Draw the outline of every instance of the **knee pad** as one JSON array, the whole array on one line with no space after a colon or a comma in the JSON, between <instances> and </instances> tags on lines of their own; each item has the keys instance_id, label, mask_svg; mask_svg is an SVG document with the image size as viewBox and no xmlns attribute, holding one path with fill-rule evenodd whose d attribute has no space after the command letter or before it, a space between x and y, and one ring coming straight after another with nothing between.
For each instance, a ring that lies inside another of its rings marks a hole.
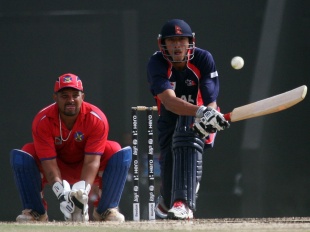
<instances>
[{"instance_id":1,"label":"knee pad","mask_svg":"<svg viewBox=\"0 0 310 232\"><path fill-rule=\"evenodd\" d=\"M176 200L185 200L188 205L192 210L196 210L196 196L198 184L201 179L202 173L202 156L204 145L204 141L195 134L191 129L191 125L194 121L194 117L184 116L180 116L173 136L173 140L172 147L174 160L173 158L173 170L172 197L172 203Z\"/></svg>"},{"instance_id":2,"label":"knee pad","mask_svg":"<svg viewBox=\"0 0 310 232\"><path fill-rule=\"evenodd\" d=\"M110 159L114 154L120 150L121 150L121 147L119 143L115 141L109 140L107 140L105 147L104 155L103 155L100 166L100 170L102 170L106 169L107 164Z\"/></svg>"},{"instance_id":3,"label":"knee pad","mask_svg":"<svg viewBox=\"0 0 310 232\"><path fill-rule=\"evenodd\" d=\"M24 209L31 209L41 214L45 214L45 209L42 200L41 192L42 190L41 177L40 172L33 157L28 153L24 151L16 149L13 149L10 153L10 162L14 175L15 182L18 189L19 193Z\"/></svg>"},{"instance_id":4,"label":"knee pad","mask_svg":"<svg viewBox=\"0 0 310 232\"><path fill-rule=\"evenodd\" d=\"M100 214L104 213L108 208L113 208L118 207L124 187L126 181L132 158L132 150L130 146L127 146L114 154L110 159L105 170L102 177L102 192L100 200L96 211Z\"/></svg>"}]
</instances>

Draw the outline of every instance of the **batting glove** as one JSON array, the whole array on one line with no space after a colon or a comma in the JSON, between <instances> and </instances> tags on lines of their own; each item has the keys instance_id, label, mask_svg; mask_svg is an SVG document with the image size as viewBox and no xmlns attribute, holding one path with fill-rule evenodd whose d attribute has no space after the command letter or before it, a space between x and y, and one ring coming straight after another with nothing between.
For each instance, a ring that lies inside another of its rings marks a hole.
<instances>
[{"instance_id":1,"label":"batting glove","mask_svg":"<svg viewBox=\"0 0 310 232\"><path fill-rule=\"evenodd\" d=\"M200 106L196 113L195 123L194 123L193 127L196 132L198 132L198 134L204 138L208 136L211 133L215 133L216 131L220 131L229 128L230 124L229 123L223 116L221 113L211 107Z\"/></svg>"}]
</instances>

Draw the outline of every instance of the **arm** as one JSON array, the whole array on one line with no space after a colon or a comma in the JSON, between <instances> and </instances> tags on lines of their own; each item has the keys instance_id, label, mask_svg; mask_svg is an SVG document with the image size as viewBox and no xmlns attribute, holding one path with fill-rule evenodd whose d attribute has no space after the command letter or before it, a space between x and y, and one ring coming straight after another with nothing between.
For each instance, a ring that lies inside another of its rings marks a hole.
<instances>
[{"instance_id":1,"label":"arm","mask_svg":"<svg viewBox=\"0 0 310 232\"><path fill-rule=\"evenodd\" d=\"M46 160L41 162L43 170L45 174L47 181L52 187L55 182L60 182L61 184L62 180L60 170L59 170L56 159L51 159L53 160Z\"/></svg>"},{"instance_id":2,"label":"arm","mask_svg":"<svg viewBox=\"0 0 310 232\"><path fill-rule=\"evenodd\" d=\"M196 116L196 113L199 107L199 106L191 104L177 97L176 96L174 91L170 89L168 89L163 92L157 95L160 100L167 110L179 115ZM217 105L215 101L207 105L215 109L217 108Z\"/></svg>"},{"instance_id":3,"label":"arm","mask_svg":"<svg viewBox=\"0 0 310 232\"><path fill-rule=\"evenodd\" d=\"M81 180L83 180L87 183L89 184L93 184L93 183L98 172L98 171L100 164L100 160L101 156L99 155L92 155L86 154L84 160L84 162L81 175Z\"/></svg>"},{"instance_id":4,"label":"arm","mask_svg":"<svg viewBox=\"0 0 310 232\"><path fill-rule=\"evenodd\" d=\"M88 195L91 188L90 184L92 184L98 171L100 163L100 155L86 155L84 159L84 163L82 169L81 180L73 185L71 190L69 183L61 178L61 174L58 167L56 159L48 160L42 162L42 166L49 184L51 184L53 190L60 203L60 210L64 215L66 220L81 221L88 220L86 212L88 208Z\"/></svg>"},{"instance_id":5,"label":"arm","mask_svg":"<svg viewBox=\"0 0 310 232\"><path fill-rule=\"evenodd\" d=\"M100 163L100 155L86 155L84 159L84 164L82 170L81 179L85 181L78 182L74 185L71 190L69 183L61 178L61 174L59 169L57 163L56 159L42 161L42 167L45 173L48 183L51 185L54 192L60 203L60 210L64 215L66 220L87 220L84 218L76 218L76 215L80 215L84 216L85 213L84 208L85 206L85 210L88 209L88 194L91 187L87 183L92 184L98 171ZM76 206L76 202L75 199L81 203ZM81 209L78 208L82 206L83 214L81 214ZM78 192L78 190L83 190L82 192ZM74 214L75 210L78 213ZM77 195L81 193L84 195ZM77 189L74 188L76 185Z\"/></svg>"},{"instance_id":6,"label":"arm","mask_svg":"<svg viewBox=\"0 0 310 232\"><path fill-rule=\"evenodd\" d=\"M69 184L66 180L62 180L60 171L58 167L56 159L51 159L53 160L46 160L41 162L43 170L45 174L45 176L48 182L52 187L52 189L59 201L60 205L60 209L61 211L64 215L66 220L71 220L71 215L74 211L74 207L73 203L69 199L68 195L71 189Z\"/></svg>"}]
</instances>

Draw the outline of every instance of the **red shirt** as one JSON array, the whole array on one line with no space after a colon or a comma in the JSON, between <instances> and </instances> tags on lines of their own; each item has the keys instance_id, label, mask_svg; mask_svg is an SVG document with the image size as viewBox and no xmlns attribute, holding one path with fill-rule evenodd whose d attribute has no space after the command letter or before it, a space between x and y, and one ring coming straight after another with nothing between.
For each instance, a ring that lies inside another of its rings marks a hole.
<instances>
[{"instance_id":1,"label":"red shirt","mask_svg":"<svg viewBox=\"0 0 310 232\"><path fill-rule=\"evenodd\" d=\"M105 115L98 107L84 101L81 106L80 112L72 129L70 136L69 135L70 132L62 121L62 140L60 136L59 112L56 103L50 105L40 111L34 118L32 126L32 132L35 148L37 155L41 161L51 159L58 158L63 162L69 164L76 164L82 162L85 154L102 155L105 149L105 146L109 130L109 125ZM67 139L67 141L62 141Z\"/></svg>"}]
</instances>

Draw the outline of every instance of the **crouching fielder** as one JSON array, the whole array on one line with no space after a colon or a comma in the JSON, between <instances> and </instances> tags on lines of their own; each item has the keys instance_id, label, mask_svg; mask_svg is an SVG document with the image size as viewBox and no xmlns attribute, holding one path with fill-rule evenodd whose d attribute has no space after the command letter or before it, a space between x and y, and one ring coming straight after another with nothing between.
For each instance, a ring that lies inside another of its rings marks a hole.
<instances>
[{"instance_id":1,"label":"crouching fielder","mask_svg":"<svg viewBox=\"0 0 310 232\"><path fill-rule=\"evenodd\" d=\"M98 189L98 200L94 203L93 219L99 221L117 221L122 222L126 219L119 211L118 207L131 162L131 147L122 148L116 141L107 140L109 129L109 125L105 114L97 107L84 101L84 94L82 82L78 76L69 73L61 76L55 82L53 98L55 102L41 110L35 117L32 126L33 142L25 144L21 149L12 149L10 156L10 161L16 184L22 202L23 212L15 219L19 222L27 221L48 221L47 203L44 199L43 192L45 185L49 184L59 201L60 209L66 221L89 221L88 207L90 194L94 189Z\"/></svg>"}]
</instances>

